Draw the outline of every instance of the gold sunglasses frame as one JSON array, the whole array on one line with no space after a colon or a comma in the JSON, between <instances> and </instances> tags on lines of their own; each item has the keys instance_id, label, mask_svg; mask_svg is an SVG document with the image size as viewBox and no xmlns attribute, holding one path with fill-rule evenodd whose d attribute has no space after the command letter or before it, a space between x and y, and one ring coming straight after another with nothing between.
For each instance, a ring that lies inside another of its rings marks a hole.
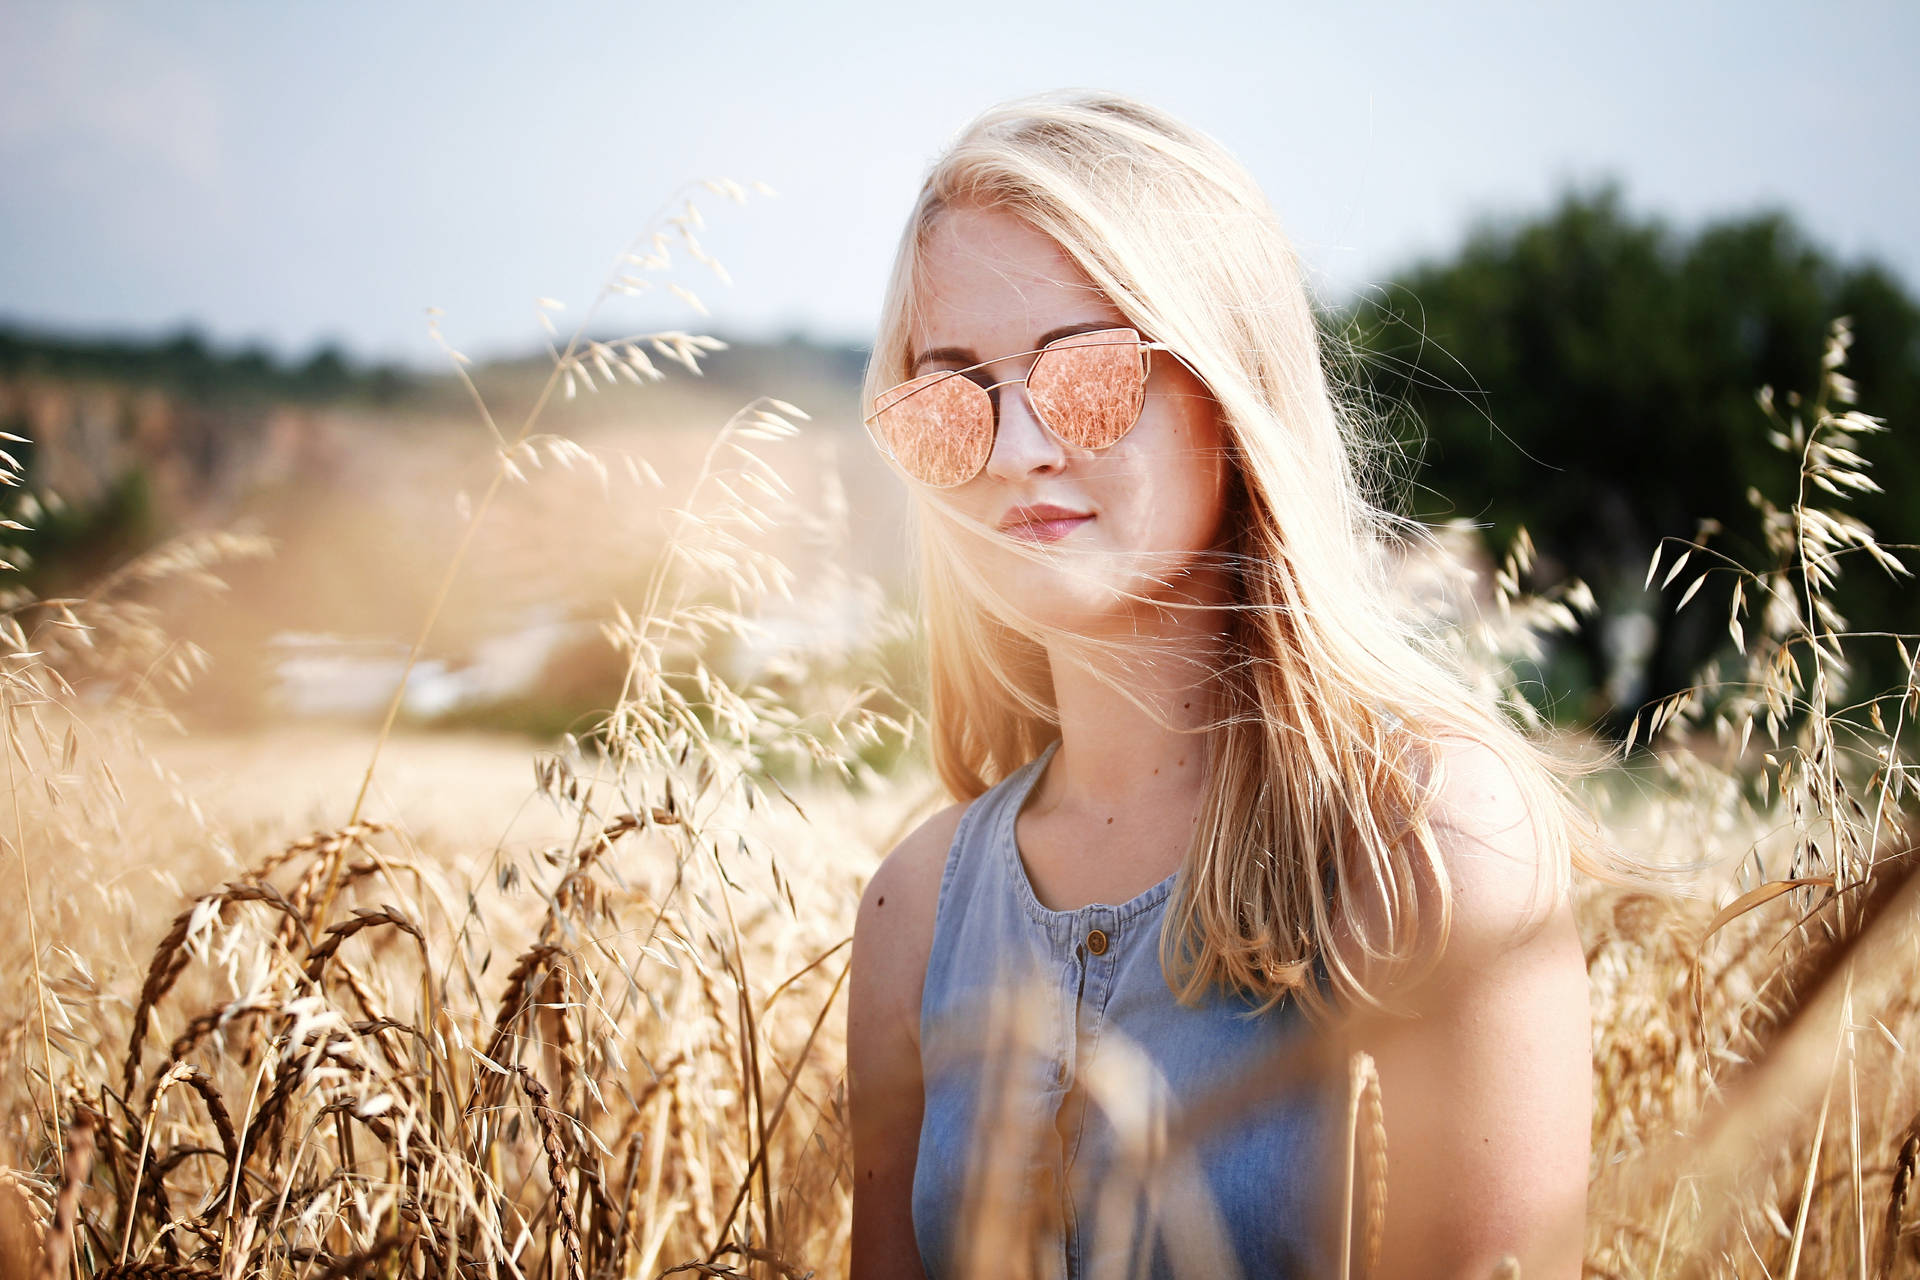
<instances>
[{"instance_id":1,"label":"gold sunglasses frame","mask_svg":"<svg viewBox=\"0 0 1920 1280\"><path fill-rule=\"evenodd\" d=\"M977 477L991 458L1001 421L1000 407L992 392L1009 385L1027 383L1040 361L1036 358L1025 376L1003 380L981 388L989 397L991 420L987 449L980 468L966 478L949 485L937 485L913 475L898 458L875 425L881 415L909 399L940 384L947 376L961 376L993 364L1030 355L1038 357L1054 349L1078 350L1090 347L1135 345L1141 349L1143 391L1152 372L1151 351L1164 351L1187 364L1169 345L1150 341L1129 325L1110 328L1065 335L1037 349L1012 353L960 369L935 371L935 376L919 375L884 389L876 398L876 404L921 377L929 377L927 382L862 419L870 437L883 455L918 484L937 489L957 488ZM1029 397L1034 417L1055 440L1076 448L1062 439ZM1110 333L1133 333L1133 339L1094 343L1080 340ZM1114 443L1123 438L1139 422L1137 417Z\"/></svg>"}]
</instances>

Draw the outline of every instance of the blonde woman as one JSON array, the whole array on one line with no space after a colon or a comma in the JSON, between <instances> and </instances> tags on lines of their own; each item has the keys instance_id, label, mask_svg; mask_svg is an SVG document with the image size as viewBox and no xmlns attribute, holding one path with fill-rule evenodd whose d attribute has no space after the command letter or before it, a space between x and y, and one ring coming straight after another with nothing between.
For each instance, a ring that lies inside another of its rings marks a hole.
<instances>
[{"instance_id":1,"label":"blonde woman","mask_svg":"<svg viewBox=\"0 0 1920 1280\"><path fill-rule=\"evenodd\" d=\"M1330 391L1298 262L1260 190L1218 142L1146 105L1111 94L1042 94L985 112L933 164L903 235L864 389L869 432L913 493L927 629L933 761L954 802L904 838L870 880L856 923L849 1023L854 1276L1339 1274L1485 1278L1511 1253L1529 1279L1578 1275L1591 1092L1585 964L1568 903L1569 872L1598 848L1548 756L1475 695L1395 606L1383 547L1395 524L1365 490L1372 460ZM1384 1206L1367 1156L1349 1165L1348 1067L1359 1048L1376 1064L1387 1138Z\"/></svg>"}]
</instances>

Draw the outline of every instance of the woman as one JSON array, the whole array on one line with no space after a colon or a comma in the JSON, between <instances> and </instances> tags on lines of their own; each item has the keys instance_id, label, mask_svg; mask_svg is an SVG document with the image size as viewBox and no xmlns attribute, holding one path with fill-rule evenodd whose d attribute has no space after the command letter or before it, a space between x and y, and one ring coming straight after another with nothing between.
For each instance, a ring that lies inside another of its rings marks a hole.
<instances>
[{"instance_id":1,"label":"woman","mask_svg":"<svg viewBox=\"0 0 1920 1280\"><path fill-rule=\"evenodd\" d=\"M856 1278L977 1274L1333 1275L1382 1199L1363 1172L1348 1182L1347 1064L1363 1049L1377 1069L1388 1151L1377 1276L1487 1276L1511 1253L1531 1278L1578 1275L1591 1093L1584 962L1567 897L1570 867L1598 846L1549 758L1487 707L1396 608L1383 549L1391 520L1362 490L1376 463L1329 393L1299 264L1252 179L1215 141L1134 100L1080 91L1009 102L978 118L933 166L904 232L867 378L868 429L915 495L928 633L934 761L955 802L902 839L870 881L856 923L848 1035Z\"/></svg>"}]
</instances>

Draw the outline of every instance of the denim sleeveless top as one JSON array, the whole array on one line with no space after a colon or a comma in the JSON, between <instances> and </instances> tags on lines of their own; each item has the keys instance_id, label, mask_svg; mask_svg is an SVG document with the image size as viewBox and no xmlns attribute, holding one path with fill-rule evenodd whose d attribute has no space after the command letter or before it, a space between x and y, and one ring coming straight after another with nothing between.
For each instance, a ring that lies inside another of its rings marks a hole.
<instances>
[{"instance_id":1,"label":"denim sleeveless top","mask_svg":"<svg viewBox=\"0 0 1920 1280\"><path fill-rule=\"evenodd\" d=\"M967 1248L993 1250L961 1209L990 1199L1000 1212L1046 1206L1052 1225L1041 1235L1043 1262L1062 1280L1115 1276L1304 1277L1329 1273L1322 1227L1336 1181L1321 1174L1339 1148L1345 1082L1277 1088L1142 1177L1140 1160L1119 1162L1120 1152L1146 1150L1181 1109L1310 1029L1296 1003L1288 999L1257 1018L1238 997L1215 991L1197 1008L1178 1004L1158 962L1161 927L1174 876L1122 904L1054 911L1039 903L1018 853L1014 822L1059 740L964 809L944 870L920 1013L924 1108L910 1202L917 1245L929 1280L958 1276Z\"/></svg>"}]
</instances>

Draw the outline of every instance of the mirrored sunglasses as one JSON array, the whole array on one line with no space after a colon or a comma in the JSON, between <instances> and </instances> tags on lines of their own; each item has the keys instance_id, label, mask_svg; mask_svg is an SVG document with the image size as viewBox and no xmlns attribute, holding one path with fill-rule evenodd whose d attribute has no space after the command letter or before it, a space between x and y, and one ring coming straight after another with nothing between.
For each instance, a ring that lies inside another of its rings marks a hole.
<instances>
[{"instance_id":1,"label":"mirrored sunglasses","mask_svg":"<svg viewBox=\"0 0 1920 1280\"><path fill-rule=\"evenodd\" d=\"M1038 419L1062 442L1086 450L1102 450L1120 441L1142 416L1151 350L1170 350L1165 344L1146 342L1133 328L1114 328L1063 337L1035 351L1013 354L1037 356L1026 376L984 386L967 375L995 361L922 375L887 389L876 398L874 413L864 420L879 444L911 478L933 487L950 489L977 476L991 454L999 422L994 390L1022 382Z\"/></svg>"}]
</instances>

